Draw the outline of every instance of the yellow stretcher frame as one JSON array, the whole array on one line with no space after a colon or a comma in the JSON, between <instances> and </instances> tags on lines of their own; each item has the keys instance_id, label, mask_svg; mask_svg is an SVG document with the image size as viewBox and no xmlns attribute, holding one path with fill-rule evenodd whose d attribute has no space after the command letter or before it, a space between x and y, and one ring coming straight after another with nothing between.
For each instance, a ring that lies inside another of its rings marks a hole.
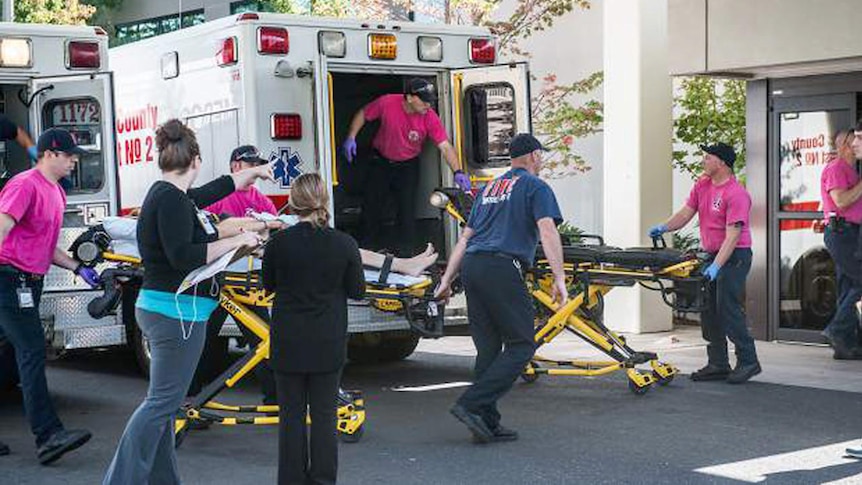
<instances>
[{"instance_id":1,"label":"yellow stretcher frame","mask_svg":"<svg viewBox=\"0 0 862 485\"><path fill-rule=\"evenodd\" d=\"M224 277L219 297L219 305L231 315L237 323L244 326L261 339L260 343L241 359L212 382L204 386L200 393L182 408L174 420L174 426L176 446L180 446L187 432L195 427L194 423L215 424L226 426L249 425L274 425L279 423L278 405L231 405L222 403L213 399L223 390L234 387L260 363L270 358L270 325L248 308L253 306L270 308L274 296L261 289L261 282L258 273L227 273ZM340 439L345 442L358 442L363 435L366 416L364 399L359 391L341 392L337 410L337 428ZM138 266L142 263L139 258L107 252L101 255L107 261ZM252 258L249 256L249 270L252 270Z\"/></svg>"},{"instance_id":2,"label":"yellow stretcher frame","mask_svg":"<svg viewBox=\"0 0 862 485\"><path fill-rule=\"evenodd\" d=\"M653 384L668 385L679 371L676 367L660 360L656 354L651 352L639 352L629 347L624 337L608 329L590 312L600 305L604 297L617 286L609 283L586 284L584 290L575 295L562 307L555 304L551 295L553 284L553 276L546 261L540 261L536 268L530 271L526 279L528 290L536 301L553 313L546 321L537 325L534 339L538 348L548 343L565 331L575 334L614 360L592 360L580 359L568 360L548 359L536 354L522 374L522 378L528 382L533 382L541 375L579 376L594 377L621 371L626 373L631 391L637 395L644 395ZM595 263L564 264L569 284L595 277L600 280L629 279L638 282L653 282L663 278L688 279L700 264L699 260L688 260L656 271L627 269ZM649 370L637 367L647 365Z\"/></svg>"}]
</instances>

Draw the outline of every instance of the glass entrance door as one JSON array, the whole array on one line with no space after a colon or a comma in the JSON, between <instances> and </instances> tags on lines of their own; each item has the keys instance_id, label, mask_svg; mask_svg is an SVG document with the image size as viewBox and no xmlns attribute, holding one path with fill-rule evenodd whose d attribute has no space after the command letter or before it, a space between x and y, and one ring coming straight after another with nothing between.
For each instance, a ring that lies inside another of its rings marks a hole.
<instances>
[{"instance_id":1,"label":"glass entrance door","mask_svg":"<svg viewBox=\"0 0 862 485\"><path fill-rule=\"evenodd\" d=\"M773 304L778 306L778 319L772 333L776 339L813 342L823 341L820 334L834 314L837 289L834 265L823 241L820 181L822 170L834 156L833 137L838 130L851 128L856 117L855 94L774 99L772 120L773 142L769 178L771 182L774 212L771 222L771 267Z\"/></svg>"}]
</instances>

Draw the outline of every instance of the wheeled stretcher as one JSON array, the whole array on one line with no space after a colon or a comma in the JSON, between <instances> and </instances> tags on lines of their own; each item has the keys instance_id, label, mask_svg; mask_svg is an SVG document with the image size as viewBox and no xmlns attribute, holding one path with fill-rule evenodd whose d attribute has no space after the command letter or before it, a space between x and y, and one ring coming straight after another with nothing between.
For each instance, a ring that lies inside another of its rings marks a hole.
<instances>
[{"instance_id":1,"label":"wheeled stretcher","mask_svg":"<svg viewBox=\"0 0 862 485\"><path fill-rule=\"evenodd\" d=\"M219 303L235 320L260 338L260 343L218 377L208 384L179 411L175 420L178 447L187 432L198 424L243 425L269 425L278 423L278 405L232 405L219 402L216 398L224 389L233 387L270 355L270 340L269 323L250 310L250 307L270 307L274 296L263 289L259 271L261 261L250 256L235 263L217 276L220 288ZM92 267L106 262L108 267L102 271L104 294L94 299L88 306L89 313L95 318L101 318L116 311L123 291L137 291L142 280L143 272L135 238L135 220L123 218L109 218L102 224L91 228L74 242L70 250L77 260ZM443 324L443 309L432 300L434 282L431 276L413 277L391 273L387 271L366 271L367 289L366 299L373 307L383 311L403 314L412 328L424 336L442 336ZM338 395L337 424L340 438L347 442L358 442L364 432L365 414L364 399L360 391L342 391Z\"/></svg>"},{"instance_id":2,"label":"wheeled stretcher","mask_svg":"<svg viewBox=\"0 0 862 485\"><path fill-rule=\"evenodd\" d=\"M675 309L688 312L701 312L704 308L709 287L700 272L703 260L699 255L667 248L661 238L653 240L653 247L623 249L606 245L602 237L582 235L576 243L564 240L564 267L570 299L561 308L552 301L553 275L540 249L533 266L526 271L525 283L536 304L535 340L539 350L564 332L577 336L606 356L605 360L565 360L544 358L538 352L521 375L526 382L533 382L541 375L597 376L619 371L626 373L631 391L639 395L646 393L653 384L665 385L671 382L678 372L674 366L660 360L656 353L635 350L628 345L624 337L609 329L603 321L605 296L615 288L639 285L647 289L659 292L664 302ZM472 204L472 197L457 190L439 188L432 202L463 224Z\"/></svg>"}]
</instances>

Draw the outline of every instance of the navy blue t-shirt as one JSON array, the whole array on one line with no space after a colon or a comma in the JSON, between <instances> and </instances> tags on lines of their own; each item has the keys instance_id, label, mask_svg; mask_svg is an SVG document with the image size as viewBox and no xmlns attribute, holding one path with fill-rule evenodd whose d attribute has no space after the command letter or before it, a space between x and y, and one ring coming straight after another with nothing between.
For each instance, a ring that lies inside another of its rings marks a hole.
<instances>
[{"instance_id":1,"label":"navy blue t-shirt","mask_svg":"<svg viewBox=\"0 0 862 485\"><path fill-rule=\"evenodd\" d=\"M12 122L4 115L0 114L0 140L4 141L9 140L13 140L17 137L18 127Z\"/></svg>"},{"instance_id":2,"label":"navy blue t-shirt","mask_svg":"<svg viewBox=\"0 0 862 485\"><path fill-rule=\"evenodd\" d=\"M562 222L561 213L553 191L547 183L519 167L510 171L487 184L475 201L467 225L476 232L468 241L466 252L501 252L519 259L523 263L532 264L539 239L537 221L550 216L557 225Z\"/></svg>"}]
</instances>

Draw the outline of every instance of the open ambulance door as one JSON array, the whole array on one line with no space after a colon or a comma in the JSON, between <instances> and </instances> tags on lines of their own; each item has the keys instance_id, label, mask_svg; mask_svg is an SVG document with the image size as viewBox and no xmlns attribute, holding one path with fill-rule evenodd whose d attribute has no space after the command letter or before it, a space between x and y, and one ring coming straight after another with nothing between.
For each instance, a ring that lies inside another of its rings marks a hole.
<instances>
[{"instance_id":1,"label":"open ambulance door","mask_svg":"<svg viewBox=\"0 0 862 485\"><path fill-rule=\"evenodd\" d=\"M35 140L42 131L53 127L64 128L70 132L87 154L82 156L69 177L60 181L68 197L58 247L65 250L88 226L100 223L105 217L117 214L119 209L114 127L113 80L111 73L97 73L65 76L35 78L30 82L28 94L32 133ZM46 292L91 289L71 272L54 266L47 275L44 285ZM153 147L141 146L143 152Z\"/></svg>"},{"instance_id":2,"label":"open ambulance door","mask_svg":"<svg viewBox=\"0 0 862 485\"><path fill-rule=\"evenodd\" d=\"M327 56L321 54L315 57L313 62L314 88L314 110L315 156L319 173L327 183L329 194L330 214L335 214L333 187L338 184L336 165L336 155L334 123L333 88L332 77L328 70Z\"/></svg>"},{"instance_id":3,"label":"open ambulance door","mask_svg":"<svg viewBox=\"0 0 862 485\"><path fill-rule=\"evenodd\" d=\"M509 169L510 161L508 153L509 142L516 133L530 133L532 128L530 108L529 68L526 62L452 70L451 76L454 128L454 142L457 153L474 182L480 184L501 174Z\"/></svg>"},{"instance_id":4,"label":"open ambulance door","mask_svg":"<svg viewBox=\"0 0 862 485\"><path fill-rule=\"evenodd\" d=\"M105 216L115 215L119 211L117 172L115 160L113 82L111 73L91 74L40 78L32 79L29 89L33 139L45 130L54 127L63 128L69 131L87 154L82 156L68 179L61 181L66 193L68 202L64 218L64 227L80 227L98 224ZM155 150L155 146L140 146L141 151Z\"/></svg>"}]
</instances>

